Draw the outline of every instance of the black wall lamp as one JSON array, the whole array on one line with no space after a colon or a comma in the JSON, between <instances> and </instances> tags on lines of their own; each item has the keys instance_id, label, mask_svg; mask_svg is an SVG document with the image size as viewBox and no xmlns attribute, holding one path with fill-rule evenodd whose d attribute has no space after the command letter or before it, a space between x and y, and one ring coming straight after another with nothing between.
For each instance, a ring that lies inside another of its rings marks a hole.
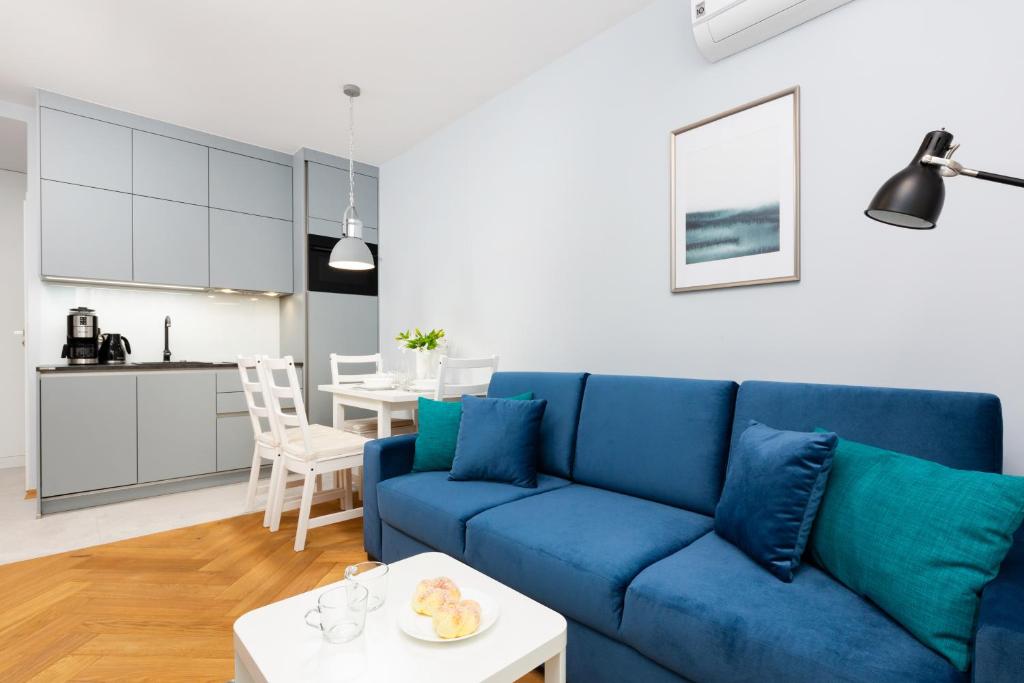
<instances>
[{"instance_id":1,"label":"black wall lamp","mask_svg":"<svg viewBox=\"0 0 1024 683\"><path fill-rule=\"evenodd\" d=\"M907 167L888 180L879 190L865 212L868 217L887 224L911 229L931 229L935 227L943 206L945 193L943 178L963 175L990 181L1024 188L1024 179L966 168L951 157L960 145L953 143L953 135L944 129L928 133L913 160Z\"/></svg>"}]
</instances>

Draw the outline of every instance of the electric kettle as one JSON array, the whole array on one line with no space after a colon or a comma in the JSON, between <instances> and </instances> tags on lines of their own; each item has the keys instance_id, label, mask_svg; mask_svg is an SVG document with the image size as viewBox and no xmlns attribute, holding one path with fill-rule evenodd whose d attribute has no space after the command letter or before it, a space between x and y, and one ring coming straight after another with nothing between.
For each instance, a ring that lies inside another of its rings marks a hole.
<instances>
[{"instance_id":1,"label":"electric kettle","mask_svg":"<svg viewBox=\"0 0 1024 683\"><path fill-rule=\"evenodd\" d=\"M125 364L127 357L131 352L131 347L128 338L116 333L105 333L100 336L99 358L99 362L103 364Z\"/></svg>"}]
</instances>

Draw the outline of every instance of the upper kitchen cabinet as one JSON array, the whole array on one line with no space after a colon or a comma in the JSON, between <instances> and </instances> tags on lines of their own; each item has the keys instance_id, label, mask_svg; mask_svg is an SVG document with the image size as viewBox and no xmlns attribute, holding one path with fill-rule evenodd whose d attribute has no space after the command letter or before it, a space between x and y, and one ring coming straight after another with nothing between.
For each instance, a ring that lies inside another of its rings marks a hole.
<instances>
[{"instance_id":1,"label":"upper kitchen cabinet","mask_svg":"<svg viewBox=\"0 0 1024 683\"><path fill-rule=\"evenodd\" d=\"M212 287L284 293L291 293L293 288L292 257L292 221L220 210L210 208L210 283Z\"/></svg>"},{"instance_id":2,"label":"upper kitchen cabinet","mask_svg":"<svg viewBox=\"0 0 1024 683\"><path fill-rule=\"evenodd\" d=\"M202 287L209 287L209 211L206 207L140 196L133 198L133 235L132 242L133 264L133 281L140 283Z\"/></svg>"},{"instance_id":3,"label":"upper kitchen cabinet","mask_svg":"<svg viewBox=\"0 0 1024 683\"><path fill-rule=\"evenodd\" d=\"M77 278L125 281L132 281L132 196L128 194L44 180L41 185L41 266L43 275Z\"/></svg>"},{"instance_id":4,"label":"upper kitchen cabinet","mask_svg":"<svg viewBox=\"0 0 1024 683\"><path fill-rule=\"evenodd\" d=\"M132 192L132 132L130 128L48 108L40 108L41 178L124 192Z\"/></svg>"},{"instance_id":5,"label":"upper kitchen cabinet","mask_svg":"<svg viewBox=\"0 0 1024 683\"><path fill-rule=\"evenodd\" d=\"M314 162L308 162L307 167L308 199L308 215L312 218L317 218L340 223L344 217L344 212L348 205L349 179L347 170ZM378 179L358 172L355 175L355 195L357 212L366 227L378 228Z\"/></svg>"},{"instance_id":6,"label":"upper kitchen cabinet","mask_svg":"<svg viewBox=\"0 0 1024 683\"><path fill-rule=\"evenodd\" d=\"M292 170L290 166L211 148L209 159L209 207L286 220L291 220L293 211L292 198Z\"/></svg>"},{"instance_id":7,"label":"upper kitchen cabinet","mask_svg":"<svg viewBox=\"0 0 1024 683\"><path fill-rule=\"evenodd\" d=\"M132 130L133 187L134 194L205 206L208 205L209 185L208 181L209 149L205 146L143 131Z\"/></svg>"}]
</instances>

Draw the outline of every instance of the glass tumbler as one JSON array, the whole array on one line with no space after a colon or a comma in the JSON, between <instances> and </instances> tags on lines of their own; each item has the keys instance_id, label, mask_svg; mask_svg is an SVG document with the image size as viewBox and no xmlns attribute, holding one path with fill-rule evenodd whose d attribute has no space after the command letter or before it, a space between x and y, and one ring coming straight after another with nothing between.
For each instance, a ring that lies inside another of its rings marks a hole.
<instances>
[{"instance_id":1,"label":"glass tumbler","mask_svg":"<svg viewBox=\"0 0 1024 683\"><path fill-rule=\"evenodd\" d=\"M366 587L369 592L367 611L374 611L383 605L386 599L387 591L388 565L381 562L371 561L365 561L347 567L344 575L347 580L354 581Z\"/></svg>"},{"instance_id":2,"label":"glass tumbler","mask_svg":"<svg viewBox=\"0 0 1024 683\"><path fill-rule=\"evenodd\" d=\"M324 640L333 643L344 643L353 640L362 633L365 623L369 593L366 587L356 582L346 580L340 586L326 591L318 598L317 607L308 611L304 617L307 625L320 631Z\"/></svg>"}]
</instances>

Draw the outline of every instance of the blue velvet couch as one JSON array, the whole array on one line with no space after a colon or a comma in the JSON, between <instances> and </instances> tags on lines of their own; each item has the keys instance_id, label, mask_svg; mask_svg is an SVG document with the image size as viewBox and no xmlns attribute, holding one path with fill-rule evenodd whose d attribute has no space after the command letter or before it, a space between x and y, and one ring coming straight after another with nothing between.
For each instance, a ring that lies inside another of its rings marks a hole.
<instances>
[{"instance_id":1,"label":"blue velvet couch","mask_svg":"<svg viewBox=\"0 0 1024 683\"><path fill-rule=\"evenodd\" d=\"M528 390L549 402L542 425L539 485L535 490L488 482L450 482L444 472L410 473L415 436L409 435L369 442L365 449L365 548L371 556L390 562L435 549L451 555L562 613L569 622L567 664L570 681L746 681L977 682L1024 681L1024 534L1020 534L1008 560L983 594L971 671L962 674L869 603L807 561L790 584L779 581L713 532L713 516L724 480L729 449L751 418L781 429L811 430L822 425L850 439L931 458L951 467L999 472L1002 466L1001 402L993 395L788 383L715 381L557 373L497 373L491 382L491 396L511 396Z\"/></svg>"}]
</instances>

